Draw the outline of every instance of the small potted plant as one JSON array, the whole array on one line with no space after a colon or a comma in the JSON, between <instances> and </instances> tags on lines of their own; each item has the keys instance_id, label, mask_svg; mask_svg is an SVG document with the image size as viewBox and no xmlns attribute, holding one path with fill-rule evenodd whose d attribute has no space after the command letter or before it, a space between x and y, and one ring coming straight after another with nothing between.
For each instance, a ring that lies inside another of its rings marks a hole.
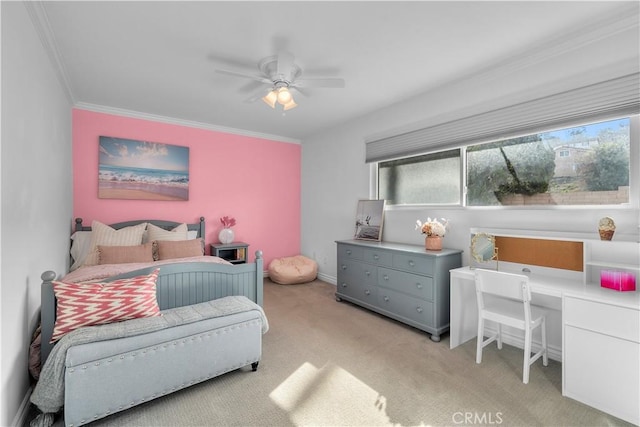
<instances>
[{"instance_id":1,"label":"small potted plant","mask_svg":"<svg viewBox=\"0 0 640 427\"><path fill-rule=\"evenodd\" d=\"M446 233L448 225L448 220L441 218L440 221L435 218L429 218L424 223L419 220L416 221L416 229L425 235L425 249L430 250L437 251L442 249L442 240Z\"/></svg>"}]
</instances>

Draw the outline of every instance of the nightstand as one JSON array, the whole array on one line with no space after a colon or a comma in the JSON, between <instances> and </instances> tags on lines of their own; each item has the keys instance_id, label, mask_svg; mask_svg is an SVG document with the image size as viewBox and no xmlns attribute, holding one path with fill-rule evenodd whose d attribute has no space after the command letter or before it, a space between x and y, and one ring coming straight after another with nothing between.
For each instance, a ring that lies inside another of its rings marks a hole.
<instances>
[{"instance_id":1,"label":"nightstand","mask_svg":"<svg viewBox=\"0 0 640 427\"><path fill-rule=\"evenodd\" d=\"M218 243L216 244L210 244L210 249L211 255L219 257L234 264L238 264L247 263L248 259L248 248L249 244L242 242L235 242L227 244Z\"/></svg>"}]
</instances>

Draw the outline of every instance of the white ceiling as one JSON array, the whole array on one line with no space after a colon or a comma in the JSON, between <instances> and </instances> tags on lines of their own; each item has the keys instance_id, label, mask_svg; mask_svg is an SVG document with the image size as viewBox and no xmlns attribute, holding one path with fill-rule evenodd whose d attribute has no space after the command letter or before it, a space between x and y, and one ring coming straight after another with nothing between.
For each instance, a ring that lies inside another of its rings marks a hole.
<instances>
[{"instance_id":1,"label":"white ceiling","mask_svg":"<svg viewBox=\"0 0 640 427\"><path fill-rule=\"evenodd\" d=\"M318 132L505 61L543 43L595 22L620 8L622 3L607 1L496 1L420 1L290 2L198 1L192 2L134 1L54 1L42 3L48 24L46 29L74 103L80 107L123 110L298 140ZM285 113L270 108L260 101L249 103L244 102L255 90L251 80L215 73L216 67L256 75L258 60L283 50L290 51L303 71L303 77L343 77L347 83L345 88L314 89L308 98L294 93L298 107Z\"/></svg>"}]
</instances>

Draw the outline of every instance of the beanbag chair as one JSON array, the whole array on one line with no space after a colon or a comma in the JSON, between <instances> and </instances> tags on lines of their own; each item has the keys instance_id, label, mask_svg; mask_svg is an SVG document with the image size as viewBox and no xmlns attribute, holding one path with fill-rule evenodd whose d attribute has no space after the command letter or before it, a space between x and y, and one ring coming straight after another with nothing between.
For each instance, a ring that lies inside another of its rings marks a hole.
<instances>
[{"instance_id":1,"label":"beanbag chair","mask_svg":"<svg viewBox=\"0 0 640 427\"><path fill-rule=\"evenodd\" d=\"M317 263L313 260L301 255L297 256L278 258L271 261L268 267L269 278L276 283L285 285L292 284L297 284L309 282L313 280L317 277Z\"/></svg>"}]
</instances>

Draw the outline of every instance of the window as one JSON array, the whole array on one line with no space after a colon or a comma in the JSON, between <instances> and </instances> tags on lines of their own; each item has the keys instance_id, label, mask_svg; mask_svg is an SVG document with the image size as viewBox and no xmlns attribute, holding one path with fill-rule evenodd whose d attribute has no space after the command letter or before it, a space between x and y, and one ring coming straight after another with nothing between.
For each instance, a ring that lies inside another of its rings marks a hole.
<instances>
[{"instance_id":1,"label":"window","mask_svg":"<svg viewBox=\"0 0 640 427\"><path fill-rule=\"evenodd\" d=\"M378 163L378 198L387 200L388 204L402 205L407 204L461 204L461 171L460 150L456 149L437 153L383 162Z\"/></svg>"},{"instance_id":2,"label":"window","mask_svg":"<svg viewBox=\"0 0 640 427\"><path fill-rule=\"evenodd\" d=\"M523 205L613 205L630 203L629 190L631 163L631 118L623 118L480 144L467 146L457 149L382 162L378 162L378 198L387 200L389 205L423 204L444 204L476 206ZM465 198L461 200L461 176L466 177ZM465 162L460 161L463 152Z\"/></svg>"},{"instance_id":3,"label":"window","mask_svg":"<svg viewBox=\"0 0 640 427\"><path fill-rule=\"evenodd\" d=\"M597 123L495 142L467 147L467 205L472 206L533 204L538 205L605 205L629 203L630 140L630 119L619 120Z\"/></svg>"}]
</instances>

